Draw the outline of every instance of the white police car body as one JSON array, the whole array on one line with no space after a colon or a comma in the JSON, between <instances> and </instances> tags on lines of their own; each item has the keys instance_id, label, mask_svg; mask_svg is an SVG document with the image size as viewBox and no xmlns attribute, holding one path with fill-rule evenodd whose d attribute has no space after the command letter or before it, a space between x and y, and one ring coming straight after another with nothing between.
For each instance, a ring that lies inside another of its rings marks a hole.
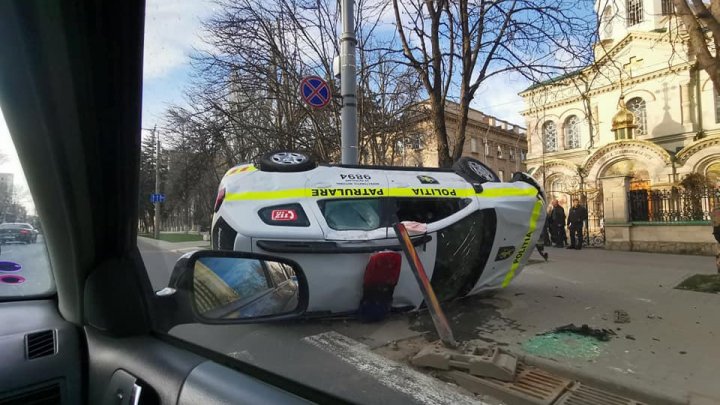
<instances>
[{"instance_id":1,"label":"white police car body","mask_svg":"<svg viewBox=\"0 0 720 405\"><path fill-rule=\"evenodd\" d=\"M400 249L392 224L399 221L412 221L426 225L426 232L413 234L413 241L437 295L442 300L504 287L520 273L540 234L545 217L544 198L541 188L525 174L515 174L513 182L499 182L494 173L479 162L471 159L462 159L452 170L353 166L317 166L304 154L281 152L268 155L256 165L241 165L229 170L221 181L212 228L212 248L272 254L289 258L300 264L306 276L309 292L308 313L343 313L356 311L362 296L363 277L370 255L375 252ZM392 296L392 305L396 308L418 308L423 298L407 262L403 260L399 279Z\"/></svg>"}]
</instances>

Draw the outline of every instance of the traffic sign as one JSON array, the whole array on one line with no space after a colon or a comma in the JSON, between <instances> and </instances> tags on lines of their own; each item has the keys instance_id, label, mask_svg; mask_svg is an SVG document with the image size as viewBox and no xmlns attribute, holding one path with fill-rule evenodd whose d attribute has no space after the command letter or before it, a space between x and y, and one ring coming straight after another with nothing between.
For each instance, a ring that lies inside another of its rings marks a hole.
<instances>
[{"instance_id":1,"label":"traffic sign","mask_svg":"<svg viewBox=\"0 0 720 405\"><path fill-rule=\"evenodd\" d=\"M330 101L332 96L331 93L330 88L326 81L317 76L309 76L302 79L300 83L300 94L303 100L313 108L320 109L326 106Z\"/></svg>"},{"instance_id":2,"label":"traffic sign","mask_svg":"<svg viewBox=\"0 0 720 405\"><path fill-rule=\"evenodd\" d=\"M150 202L153 203L164 203L166 198L164 194L160 193L154 193L150 195Z\"/></svg>"}]
</instances>

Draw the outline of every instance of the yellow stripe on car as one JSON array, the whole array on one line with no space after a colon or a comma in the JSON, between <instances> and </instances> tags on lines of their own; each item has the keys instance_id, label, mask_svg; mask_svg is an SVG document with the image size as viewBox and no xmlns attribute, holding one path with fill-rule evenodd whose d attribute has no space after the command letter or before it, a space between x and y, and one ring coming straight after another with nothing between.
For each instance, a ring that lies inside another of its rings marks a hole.
<instances>
[{"instance_id":1,"label":"yellow stripe on car","mask_svg":"<svg viewBox=\"0 0 720 405\"><path fill-rule=\"evenodd\" d=\"M228 171L225 175L226 177L229 176L240 173L247 172L252 172L258 170L255 166L251 164L252 165L245 165L234 167L228 170Z\"/></svg>"},{"instance_id":2,"label":"yellow stripe on car","mask_svg":"<svg viewBox=\"0 0 720 405\"><path fill-rule=\"evenodd\" d=\"M473 188L451 188L433 187L401 188L363 187L339 187L337 188L311 188L261 191L250 191L226 194L225 201L260 200L303 198L347 198L402 197L462 198L476 196L483 198L521 197L533 197L537 195L537 190L533 188L488 188L477 194Z\"/></svg>"},{"instance_id":3,"label":"yellow stripe on car","mask_svg":"<svg viewBox=\"0 0 720 405\"><path fill-rule=\"evenodd\" d=\"M537 189L532 187L524 188L503 188L488 188L484 189L481 193L477 194L478 197L483 198L513 197L535 197L538 193Z\"/></svg>"},{"instance_id":4,"label":"yellow stripe on car","mask_svg":"<svg viewBox=\"0 0 720 405\"><path fill-rule=\"evenodd\" d=\"M503 288L507 287L513 278L518 267L530 244L533 234L537 227L537 223L543 206L543 202L539 200L536 202L530 217L529 226L528 231L525 236L522 244L515 255L509 271L506 276L502 284Z\"/></svg>"}]
</instances>

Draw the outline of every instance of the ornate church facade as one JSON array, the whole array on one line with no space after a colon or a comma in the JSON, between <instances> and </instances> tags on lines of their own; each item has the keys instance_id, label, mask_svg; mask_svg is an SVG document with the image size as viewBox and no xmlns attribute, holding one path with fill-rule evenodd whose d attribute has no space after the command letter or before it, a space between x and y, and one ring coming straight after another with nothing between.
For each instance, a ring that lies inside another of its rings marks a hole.
<instances>
[{"instance_id":1,"label":"ornate church facade","mask_svg":"<svg viewBox=\"0 0 720 405\"><path fill-rule=\"evenodd\" d=\"M698 68L694 56L689 52L682 26L674 14L670 0L633 0L610 2L599 0L596 5L600 23L599 41L595 46L595 62L586 68L528 88L520 94L524 99L528 142L527 169L544 186L548 194L566 204L576 196L586 201L591 215L590 227L595 230L608 222L630 227L632 220L632 201L627 198L635 190L651 195L654 190L668 190L678 186L689 173L699 173L716 187L720 186L720 99L706 73ZM609 216L607 203L625 205L623 209ZM644 208L653 211L648 202ZM650 215L641 219L653 221ZM623 238L631 231L625 229Z\"/></svg>"}]
</instances>

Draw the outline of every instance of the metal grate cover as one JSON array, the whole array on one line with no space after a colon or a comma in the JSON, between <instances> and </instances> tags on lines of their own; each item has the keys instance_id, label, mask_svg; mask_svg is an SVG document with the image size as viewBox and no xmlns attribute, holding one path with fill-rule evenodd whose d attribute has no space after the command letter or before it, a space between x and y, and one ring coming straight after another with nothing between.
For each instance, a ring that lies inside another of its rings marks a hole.
<instances>
[{"instance_id":1,"label":"metal grate cover","mask_svg":"<svg viewBox=\"0 0 720 405\"><path fill-rule=\"evenodd\" d=\"M644 405L643 403L598 389L580 383L576 383L554 404L559 405Z\"/></svg>"},{"instance_id":2,"label":"metal grate cover","mask_svg":"<svg viewBox=\"0 0 720 405\"><path fill-rule=\"evenodd\" d=\"M572 384L571 380L559 377L538 369L518 364L515 382L504 382L497 379L476 377L460 371L451 371L446 374L462 387L476 394L487 394L506 402L519 405L552 405L568 387Z\"/></svg>"}]
</instances>

